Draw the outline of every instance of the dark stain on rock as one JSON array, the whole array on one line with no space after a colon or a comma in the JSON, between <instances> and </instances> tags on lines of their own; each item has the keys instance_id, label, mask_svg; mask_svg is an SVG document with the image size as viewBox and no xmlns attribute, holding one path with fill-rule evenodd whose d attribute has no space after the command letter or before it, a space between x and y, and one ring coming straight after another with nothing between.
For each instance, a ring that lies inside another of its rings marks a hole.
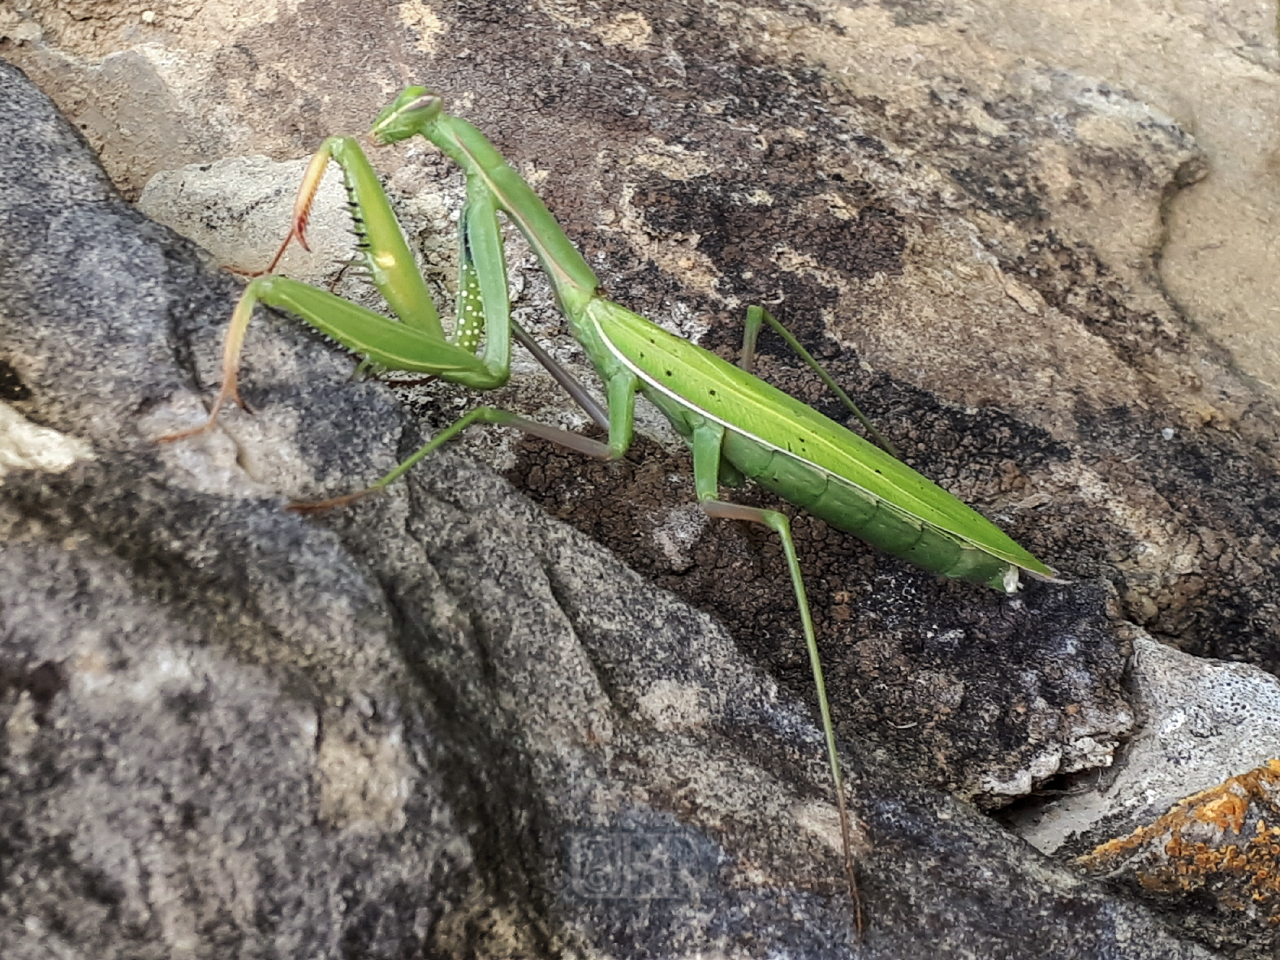
<instances>
[{"instance_id":1,"label":"dark stain on rock","mask_svg":"<svg viewBox=\"0 0 1280 960\"><path fill-rule=\"evenodd\" d=\"M68 689L69 684L59 665L51 661L45 661L32 667L25 666L0 660L0 703L11 694L27 693L31 698L34 706L33 716L37 724L43 724L57 694Z\"/></svg>"},{"instance_id":2,"label":"dark stain on rock","mask_svg":"<svg viewBox=\"0 0 1280 960\"><path fill-rule=\"evenodd\" d=\"M1131 293L1120 278L1114 276L1093 249L1066 240L1051 229L1032 234L1021 251L1011 261L1011 269L1033 286L1048 303L1106 341L1127 364L1142 369L1152 369L1152 358L1162 352L1181 354L1190 350L1189 331L1168 322L1150 311L1133 309Z\"/></svg>"},{"instance_id":3,"label":"dark stain on rock","mask_svg":"<svg viewBox=\"0 0 1280 960\"><path fill-rule=\"evenodd\" d=\"M885 202L867 202L870 185L822 181L805 184L773 183L767 177L754 181L725 181L705 177L687 181L646 181L637 186L635 203L645 211L645 224L657 235L699 234L696 249L729 268L735 264L758 266L776 261L780 246L809 255L848 280L865 280L878 274L899 275L902 271L901 256L907 246L902 217ZM837 193L846 196L848 207L858 211L854 217L834 215L820 194ZM749 285L734 283L735 272L726 272L722 292L737 295L756 291L768 278ZM758 192L768 192L770 203L755 203L750 199Z\"/></svg>"},{"instance_id":4,"label":"dark stain on rock","mask_svg":"<svg viewBox=\"0 0 1280 960\"><path fill-rule=\"evenodd\" d=\"M0 360L0 400L11 402L20 402L29 399L32 395L30 390L26 385L17 371L8 363Z\"/></svg>"}]
</instances>

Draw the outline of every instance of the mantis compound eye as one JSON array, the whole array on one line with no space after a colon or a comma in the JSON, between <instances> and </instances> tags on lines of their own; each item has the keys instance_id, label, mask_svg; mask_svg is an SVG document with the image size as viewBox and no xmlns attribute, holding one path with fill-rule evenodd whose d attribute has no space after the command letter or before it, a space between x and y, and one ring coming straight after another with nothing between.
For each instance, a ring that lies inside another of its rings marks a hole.
<instances>
[{"instance_id":1,"label":"mantis compound eye","mask_svg":"<svg viewBox=\"0 0 1280 960\"><path fill-rule=\"evenodd\" d=\"M443 101L441 97L435 94L428 93L416 99L403 108L406 113L411 112L424 111L433 116L441 112Z\"/></svg>"},{"instance_id":2,"label":"mantis compound eye","mask_svg":"<svg viewBox=\"0 0 1280 960\"><path fill-rule=\"evenodd\" d=\"M383 144L394 143L423 132L424 127L436 120L443 113L443 99L421 87L409 87L389 106L379 115L371 130L372 138Z\"/></svg>"}]
</instances>

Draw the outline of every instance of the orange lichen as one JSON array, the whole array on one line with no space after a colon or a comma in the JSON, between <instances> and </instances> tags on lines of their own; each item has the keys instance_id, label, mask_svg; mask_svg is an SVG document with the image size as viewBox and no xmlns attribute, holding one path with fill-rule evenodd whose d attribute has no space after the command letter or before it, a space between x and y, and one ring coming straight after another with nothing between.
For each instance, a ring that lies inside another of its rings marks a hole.
<instances>
[{"instance_id":1,"label":"orange lichen","mask_svg":"<svg viewBox=\"0 0 1280 960\"><path fill-rule=\"evenodd\" d=\"M1191 809L1191 814L1201 821L1214 823L1239 834L1249 807L1249 800L1233 790L1208 800L1202 806Z\"/></svg>"},{"instance_id":2,"label":"orange lichen","mask_svg":"<svg viewBox=\"0 0 1280 960\"><path fill-rule=\"evenodd\" d=\"M1155 895L1180 897L1191 892L1207 893L1224 909L1243 912L1280 927L1280 828L1272 825L1280 821L1280 759L1272 759L1267 765L1228 779L1218 786L1183 799L1158 819L1125 837L1107 841L1076 861L1092 873L1131 877L1143 889Z\"/></svg>"}]
</instances>

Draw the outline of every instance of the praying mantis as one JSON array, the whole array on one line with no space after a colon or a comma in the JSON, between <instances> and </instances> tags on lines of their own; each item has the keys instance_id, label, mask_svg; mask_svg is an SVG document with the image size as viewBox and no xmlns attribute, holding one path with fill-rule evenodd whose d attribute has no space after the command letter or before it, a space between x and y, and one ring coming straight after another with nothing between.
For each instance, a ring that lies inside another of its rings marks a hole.
<instances>
[{"instance_id":1,"label":"praying mantis","mask_svg":"<svg viewBox=\"0 0 1280 960\"><path fill-rule=\"evenodd\" d=\"M811 614L788 519L782 512L731 503L720 498L720 488L753 480L778 496L881 549L933 572L1013 593L1021 572L1051 581L1056 573L989 521L887 452L751 374L747 368L762 323L778 331L865 424L855 405L763 306L748 309L742 365L736 366L604 297L600 282L534 191L474 126L445 112L442 98L419 86L408 87L378 115L370 136L384 146L421 134L458 165L466 176L466 200L461 216L456 321L449 337L376 175L356 139L327 138L311 160L300 187L289 232L267 271L249 282L234 311L225 342L221 389L203 425L162 438L170 442L210 429L228 399L243 406L237 383L239 356L255 304L285 309L339 342L373 368L422 373L476 389L497 389L509 380L512 337L528 347L608 434L607 444L529 420L495 407L480 405L446 428L367 490L309 506L330 507L386 487L439 447L476 422L512 426L595 457L621 458L632 443L635 397L643 393L691 447L696 498L708 517L751 521L771 529L781 540L808 650L840 820L844 867L858 932L863 924L841 768ZM388 318L306 284L270 273L293 239L306 246L306 226L316 191L330 159L341 167L358 238L358 261L398 319ZM550 280L558 305L605 387L607 403L603 408L527 335L511 316L500 212L523 234Z\"/></svg>"}]
</instances>

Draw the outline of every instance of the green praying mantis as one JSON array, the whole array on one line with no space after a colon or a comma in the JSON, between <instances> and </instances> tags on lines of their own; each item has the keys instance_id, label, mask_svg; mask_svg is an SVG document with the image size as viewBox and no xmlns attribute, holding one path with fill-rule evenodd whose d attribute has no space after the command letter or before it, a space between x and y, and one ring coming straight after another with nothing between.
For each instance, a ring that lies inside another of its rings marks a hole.
<instances>
[{"instance_id":1,"label":"green praying mantis","mask_svg":"<svg viewBox=\"0 0 1280 960\"><path fill-rule=\"evenodd\" d=\"M939 574L1013 593L1021 572L1051 580L1056 573L978 513L873 443L752 375L748 369L758 330L766 322L787 340L865 424L855 405L763 306L748 310L742 365L736 366L604 297L600 282L534 191L472 124L444 112L442 98L421 87L409 87L381 112L371 130L374 141L384 146L421 134L459 166L466 176L466 200L460 221L458 296L453 333L448 336L375 172L354 138L329 138L314 155L299 190L291 230L265 273L250 281L234 311L225 343L221 389L204 424L162 439L177 440L211 428L228 399L242 405L237 384L238 359L255 304L285 309L344 345L373 368L422 373L476 389L497 389L509 380L512 336L532 351L608 434L607 444L532 421L495 407L479 406L445 429L365 491L311 506L329 507L386 487L430 453L476 422L516 427L595 457L621 458L632 442L635 396L643 393L691 447L696 496L707 516L763 523L781 539L808 650L840 819L844 866L858 932L863 924L841 768L808 600L786 514L722 501L719 488L753 480L780 497L878 548ZM301 282L270 274L293 239L306 246L305 230L316 190L330 159L342 169L359 243L359 261L398 319L388 318ZM602 407L532 341L511 316L500 212L524 235L551 282L560 309L605 386L608 406Z\"/></svg>"}]
</instances>

